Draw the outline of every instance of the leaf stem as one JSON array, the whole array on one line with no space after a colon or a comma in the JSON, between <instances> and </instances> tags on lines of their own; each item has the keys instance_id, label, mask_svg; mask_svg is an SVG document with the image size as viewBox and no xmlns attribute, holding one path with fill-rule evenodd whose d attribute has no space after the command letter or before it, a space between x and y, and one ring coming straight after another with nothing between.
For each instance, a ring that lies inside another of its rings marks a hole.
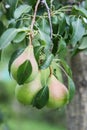
<instances>
[{"instance_id":1,"label":"leaf stem","mask_svg":"<svg viewBox=\"0 0 87 130\"><path fill-rule=\"evenodd\" d=\"M33 34L33 30L36 17L37 10L40 2L40 0L37 0L37 2L35 6L35 9L33 17L31 24L30 31L31 29L29 37L30 43L31 46L32 44Z\"/></svg>"}]
</instances>

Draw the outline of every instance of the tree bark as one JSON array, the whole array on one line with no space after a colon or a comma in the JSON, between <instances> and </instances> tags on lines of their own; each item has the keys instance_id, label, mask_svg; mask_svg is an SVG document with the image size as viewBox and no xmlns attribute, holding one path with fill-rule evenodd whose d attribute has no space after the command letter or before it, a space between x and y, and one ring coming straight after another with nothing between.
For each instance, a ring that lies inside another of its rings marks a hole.
<instances>
[{"instance_id":1,"label":"tree bark","mask_svg":"<svg viewBox=\"0 0 87 130\"><path fill-rule=\"evenodd\" d=\"M68 106L66 111L68 112L66 112L67 116L67 129L70 130L87 130L87 56L83 54L79 54L72 59L71 60L71 66L73 74L73 78L76 86L76 92L74 97L72 101Z\"/></svg>"}]
</instances>

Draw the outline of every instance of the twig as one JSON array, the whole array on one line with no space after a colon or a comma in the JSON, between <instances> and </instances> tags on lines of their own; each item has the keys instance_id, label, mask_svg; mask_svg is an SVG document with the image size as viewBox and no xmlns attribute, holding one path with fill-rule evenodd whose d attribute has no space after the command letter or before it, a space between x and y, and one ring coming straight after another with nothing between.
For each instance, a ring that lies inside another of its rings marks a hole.
<instances>
[{"instance_id":1,"label":"twig","mask_svg":"<svg viewBox=\"0 0 87 130\"><path fill-rule=\"evenodd\" d=\"M50 26L50 35L52 41L52 35L53 31L52 28L51 15L50 10L46 1L47 0L43 0L43 2L46 8L48 15Z\"/></svg>"},{"instance_id":2,"label":"twig","mask_svg":"<svg viewBox=\"0 0 87 130\"><path fill-rule=\"evenodd\" d=\"M38 6L40 2L40 0L37 0L37 2L35 6L35 9L32 21L30 30L31 30L29 37L30 41L30 44L32 44L33 35L33 31L35 20L38 7Z\"/></svg>"}]
</instances>

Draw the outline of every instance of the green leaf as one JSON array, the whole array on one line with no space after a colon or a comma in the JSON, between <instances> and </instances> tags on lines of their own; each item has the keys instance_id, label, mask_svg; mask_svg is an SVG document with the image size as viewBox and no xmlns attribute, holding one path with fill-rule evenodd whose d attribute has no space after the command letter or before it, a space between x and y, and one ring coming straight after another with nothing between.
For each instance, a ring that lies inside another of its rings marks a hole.
<instances>
[{"instance_id":1,"label":"green leaf","mask_svg":"<svg viewBox=\"0 0 87 130\"><path fill-rule=\"evenodd\" d=\"M23 41L24 37L25 39L26 33L24 32L19 32L15 37L13 40L14 43L21 43L19 42Z\"/></svg>"},{"instance_id":2,"label":"green leaf","mask_svg":"<svg viewBox=\"0 0 87 130\"><path fill-rule=\"evenodd\" d=\"M60 63L63 67L65 71L68 75L69 76L72 78L72 72L70 68L66 62L62 59L61 58Z\"/></svg>"},{"instance_id":3,"label":"green leaf","mask_svg":"<svg viewBox=\"0 0 87 130\"><path fill-rule=\"evenodd\" d=\"M6 4L10 6L9 7L6 11L6 15L8 19L9 17L9 19L13 17L13 14L18 2L18 0L6 0Z\"/></svg>"},{"instance_id":4,"label":"green leaf","mask_svg":"<svg viewBox=\"0 0 87 130\"><path fill-rule=\"evenodd\" d=\"M25 49L19 49L15 51L12 55L9 61L8 67L9 75L11 71L11 66L13 62L24 50Z\"/></svg>"},{"instance_id":5,"label":"green leaf","mask_svg":"<svg viewBox=\"0 0 87 130\"><path fill-rule=\"evenodd\" d=\"M37 46L39 47L34 47L34 54L37 62L39 63L39 59L41 51L43 48L43 46Z\"/></svg>"},{"instance_id":6,"label":"green leaf","mask_svg":"<svg viewBox=\"0 0 87 130\"><path fill-rule=\"evenodd\" d=\"M46 51L51 49L52 43L50 36L51 35L46 34L46 33L39 30L40 36L40 40L43 46L44 44L45 48Z\"/></svg>"},{"instance_id":7,"label":"green leaf","mask_svg":"<svg viewBox=\"0 0 87 130\"><path fill-rule=\"evenodd\" d=\"M39 38L42 44L44 44L46 50L50 50L50 49L52 46L52 42L50 36L50 27L48 23L48 21L43 18L44 19L38 20L37 26L39 33L40 37L39 35Z\"/></svg>"},{"instance_id":8,"label":"green leaf","mask_svg":"<svg viewBox=\"0 0 87 130\"><path fill-rule=\"evenodd\" d=\"M27 60L21 65L20 65L17 71L17 81L19 85L23 84L29 77L31 75L32 71L32 66L29 60Z\"/></svg>"},{"instance_id":9,"label":"green leaf","mask_svg":"<svg viewBox=\"0 0 87 130\"><path fill-rule=\"evenodd\" d=\"M36 95L34 99L32 104L34 104L32 105L39 109L43 108L46 104L48 100L49 96L49 90L47 86L46 86L42 88Z\"/></svg>"},{"instance_id":10,"label":"green leaf","mask_svg":"<svg viewBox=\"0 0 87 130\"><path fill-rule=\"evenodd\" d=\"M29 5L34 6L35 5L37 0L25 0Z\"/></svg>"},{"instance_id":11,"label":"green leaf","mask_svg":"<svg viewBox=\"0 0 87 130\"><path fill-rule=\"evenodd\" d=\"M58 80L62 82L63 82L62 72L60 68L58 67L61 66L57 63L53 61L51 65L53 70L53 73Z\"/></svg>"},{"instance_id":12,"label":"green leaf","mask_svg":"<svg viewBox=\"0 0 87 130\"><path fill-rule=\"evenodd\" d=\"M58 20L59 24L58 31L58 34L63 35L64 31L65 31L66 23L65 14L64 13L60 13L59 17L58 18L59 22Z\"/></svg>"},{"instance_id":13,"label":"green leaf","mask_svg":"<svg viewBox=\"0 0 87 130\"><path fill-rule=\"evenodd\" d=\"M71 38L72 36L70 43L71 41L72 46L75 47L76 43L80 40L81 40L82 37L85 33L85 29L82 23L82 20L78 18L77 20L72 22L72 26L73 30L72 34Z\"/></svg>"},{"instance_id":14,"label":"green leaf","mask_svg":"<svg viewBox=\"0 0 87 130\"><path fill-rule=\"evenodd\" d=\"M17 29L13 28L9 28L11 29L6 30L2 35L0 38L0 49L3 49L7 47L15 37L16 36L18 32L17 33Z\"/></svg>"},{"instance_id":15,"label":"green leaf","mask_svg":"<svg viewBox=\"0 0 87 130\"><path fill-rule=\"evenodd\" d=\"M0 31L0 36L1 36L5 29L5 25L2 23L5 21L1 20L0 21L0 28L1 26ZM1 19L1 18L0 17L0 19Z\"/></svg>"},{"instance_id":16,"label":"green leaf","mask_svg":"<svg viewBox=\"0 0 87 130\"><path fill-rule=\"evenodd\" d=\"M54 55L53 54L49 54L46 58L45 62L43 64L40 68L43 69L45 69L49 67L54 57Z\"/></svg>"},{"instance_id":17,"label":"green leaf","mask_svg":"<svg viewBox=\"0 0 87 130\"><path fill-rule=\"evenodd\" d=\"M87 10L84 8L80 6L81 7L75 6L73 6L73 8L72 12L77 15L80 15L87 18Z\"/></svg>"},{"instance_id":18,"label":"green leaf","mask_svg":"<svg viewBox=\"0 0 87 130\"><path fill-rule=\"evenodd\" d=\"M17 8L16 9L14 13L14 18L17 19L24 13L27 13L32 9L31 6L27 5L21 5Z\"/></svg>"},{"instance_id":19,"label":"green leaf","mask_svg":"<svg viewBox=\"0 0 87 130\"><path fill-rule=\"evenodd\" d=\"M52 17L52 23L53 25L57 25L58 23L58 16L54 15Z\"/></svg>"},{"instance_id":20,"label":"green leaf","mask_svg":"<svg viewBox=\"0 0 87 130\"><path fill-rule=\"evenodd\" d=\"M59 42L58 51L58 56L61 58L65 58L67 53L67 50L66 43L62 37Z\"/></svg>"},{"instance_id":21,"label":"green leaf","mask_svg":"<svg viewBox=\"0 0 87 130\"><path fill-rule=\"evenodd\" d=\"M80 46L78 48L82 50L87 48L87 36L85 36L81 39L80 44Z\"/></svg>"},{"instance_id":22,"label":"green leaf","mask_svg":"<svg viewBox=\"0 0 87 130\"><path fill-rule=\"evenodd\" d=\"M69 101L71 101L75 93L75 85L73 81L69 76L68 78L68 82L69 94Z\"/></svg>"},{"instance_id":23,"label":"green leaf","mask_svg":"<svg viewBox=\"0 0 87 130\"><path fill-rule=\"evenodd\" d=\"M48 22L44 17L43 19L39 19L37 25L38 29L43 32L50 35L50 27Z\"/></svg>"},{"instance_id":24,"label":"green leaf","mask_svg":"<svg viewBox=\"0 0 87 130\"><path fill-rule=\"evenodd\" d=\"M85 7L87 10L87 0L85 0Z\"/></svg>"}]
</instances>

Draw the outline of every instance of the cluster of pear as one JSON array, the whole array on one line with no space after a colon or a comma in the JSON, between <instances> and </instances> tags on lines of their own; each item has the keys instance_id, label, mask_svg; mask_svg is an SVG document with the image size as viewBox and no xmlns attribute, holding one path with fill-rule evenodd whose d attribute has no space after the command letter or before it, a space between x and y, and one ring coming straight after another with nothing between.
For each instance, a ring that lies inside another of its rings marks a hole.
<instances>
[{"instance_id":1,"label":"cluster of pear","mask_svg":"<svg viewBox=\"0 0 87 130\"><path fill-rule=\"evenodd\" d=\"M20 66L21 65L27 60L29 60L29 63L30 61L32 67L32 71L30 75L23 84L17 84L16 88L15 89L15 94L17 98L17 100L21 103L25 105L31 105L37 93L46 85L48 86L49 94L49 96L46 106L50 108L59 108L63 106L68 103L69 94L68 89L58 80L57 79L54 75L50 73L50 69L48 68L44 70L39 70L37 62L34 55L34 49L32 45L28 45L25 49L13 62L11 66L11 73L13 78L17 81L17 73L18 69ZM26 76L25 74L24 76Z\"/></svg>"}]
</instances>

